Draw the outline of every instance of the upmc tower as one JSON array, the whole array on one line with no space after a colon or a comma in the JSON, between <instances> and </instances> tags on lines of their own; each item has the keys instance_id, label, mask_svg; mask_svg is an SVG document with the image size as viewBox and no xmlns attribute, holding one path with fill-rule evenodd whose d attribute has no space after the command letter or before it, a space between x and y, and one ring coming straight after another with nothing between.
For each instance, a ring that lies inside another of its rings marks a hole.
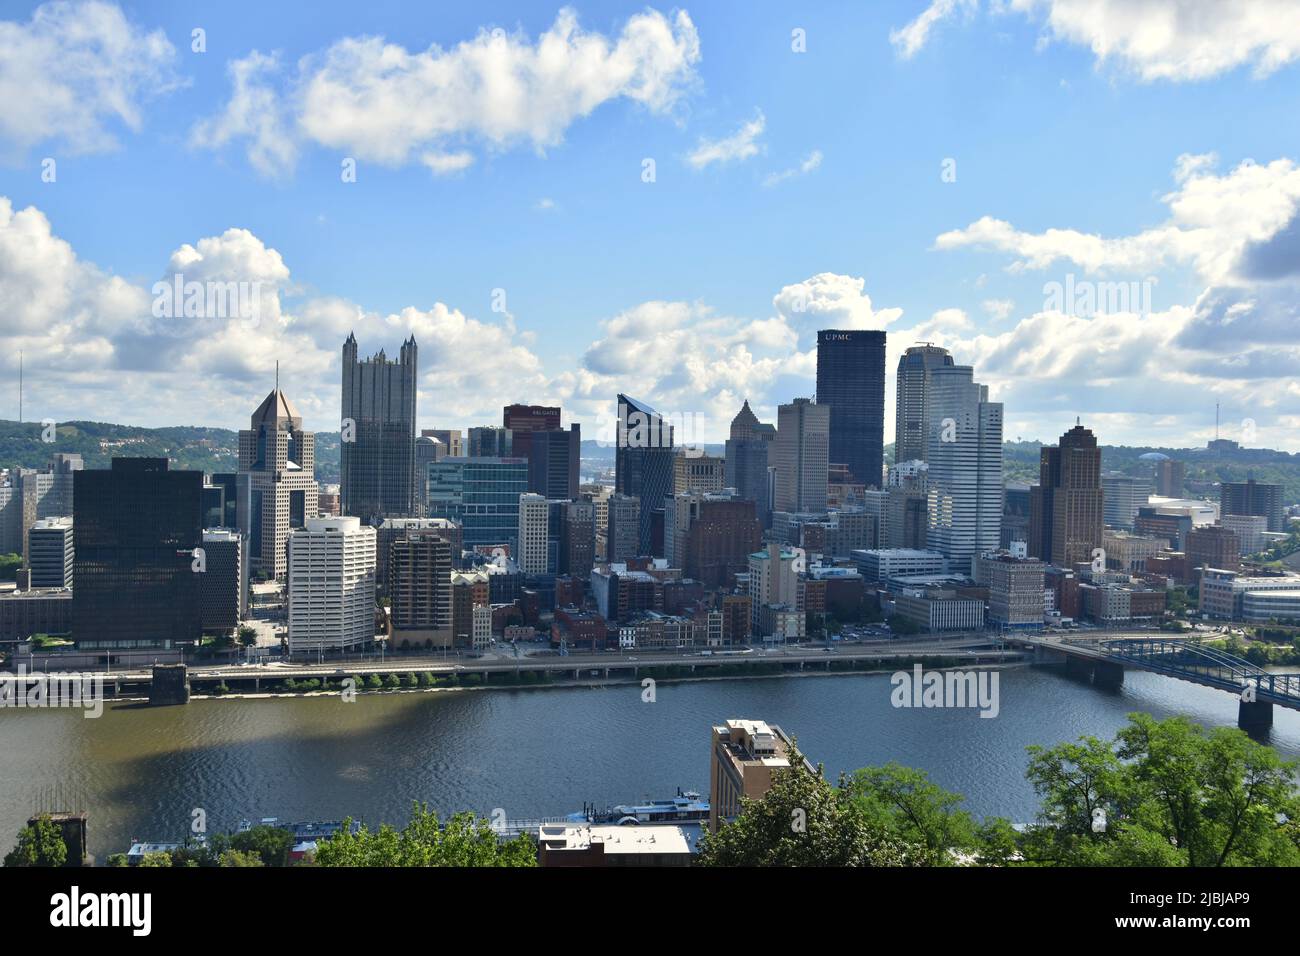
<instances>
[{"instance_id":1,"label":"upmc tower","mask_svg":"<svg viewBox=\"0 0 1300 956\"><path fill-rule=\"evenodd\" d=\"M816 403L830 406L829 462L846 465L856 481L870 487L880 487L882 483L886 335L884 331L820 330L818 335Z\"/></svg>"}]
</instances>

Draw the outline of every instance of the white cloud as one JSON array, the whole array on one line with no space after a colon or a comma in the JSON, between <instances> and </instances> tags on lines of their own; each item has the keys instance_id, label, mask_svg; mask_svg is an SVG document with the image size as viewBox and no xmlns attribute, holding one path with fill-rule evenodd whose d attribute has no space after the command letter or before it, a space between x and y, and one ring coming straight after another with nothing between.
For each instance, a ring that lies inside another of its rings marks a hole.
<instances>
[{"instance_id":1,"label":"white cloud","mask_svg":"<svg viewBox=\"0 0 1300 956\"><path fill-rule=\"evenodd\" d=\"M243 58L230 61L226 66L234 89L223 113L200 121L191 129L190 144L197 147L219 148L234 140L248 139L247 154L250 164L265 177L276 177L292 169L297 160L298 148L284 105L270 83L271 78L280 71L278 54L264 55L255 50Z\"/></svg>"},{"instance_id":2,"label":"white cloud","mask_svg":"<svg viewBox=\"0 0 1300 956\"><path fill-rule=\"evenodd\" d=\"M989 7L995 13L1018 13L1042 24L1045 31L1040 46L1050 39L1090 48L1099 64L1113 63L1143 81L1194 81L1207 79L1247 65L1257 77L1266 76L1300 58L1300 10L1292 0L995 0ZM926 10L906 26L891 33L890 38L899 56L909 59L925 45L935 25L961 9L972 12L978 0L934 0Z\"/></svg>"},{"instance_id":3,"label":"white cloud","mask_svg":"<svg viewBox=\"0 0 1300 956\"><path fill-rule=\"evenodd\" d=\"M890 41L899 56L905 59L913 57L927 42L930 32L937 23L948 18L960 9L971 12L977 4L977 0L932 0L929 6L919 15L905 26L890 33Z\"/></svg>"},{"instance_id":4,"label":"white cloud","mask_svg":"<svg viewBox=\"0 0 1300 956\"><path fill-rule=\"evenodd\" d=\"M999 320L1005 320L1013 310L1015 304L1013 300L1007 299L988 299L983 301L982 306L986 313L995 319Z\"/></svg>"},{"instance_id":5,"label":"white cloud","mask_svg":"<svg viewBox=\"0 0 1300 956\"><path fill-rule=\"evenodd\" d=\"M796 176L806 175L820 167L823 159L823 155L820 150L812 150L797 166L769 174L764 181L764 186L769 188Z\"/></svg>"},{"instance_id":6,"label":"white cloud","mask_svg":"<svg viewBox=\"0 0 1300 956\"><path fill-rule=\"evenodd\" d=\"M0 20L0 139L19 157L34 144L50 141L71 152L94 152L113 148L117 143L112 127L117 123L134 132L142 128L145 101L173 89L180 83L172 69L176 51L161 30L148 32L129 21L118 6L103 2L65 2L59 0L38 5L27 22Z\"/></svg>"},{"instance_id":7,"label":"white cloud","mask_svg":"<svg viewBox=\"0 0 1300 956\"><path fill-rule=\"evenodd\" d=\"M757 154L760 148L756 141L765 129L765 117L760 110L753 119L745 123L732 135L718 140L711 140L702 137L697 146L687 157L688 164L698 170L714 163L725 163L745 160Z\"/></svg>"},{"instance_id":8,"label":"white cloud","mask_svg":"<svg viewBox=\"0 0 1300 956\"><path fill-rule=\"evenodd\" d=\"M1178 189L1162 197L1171 214L1166 223L1130 236L1105 237L1067 228L1051 228L1037 234L1018 230L1006 221L985 216L965 228L942 233L935 241L936 249L985 248L1013 255L1012 271L1045 269L1058 261L1072 262L1090 273L1119 271L1140 277L1149 272L1174 265L1192 265L1207 284L1226 281L1244 269L1252 252L1258 257L1260 247L1284 232L1300 212L1300 168L1291 159L1278 159L1264 166L1246 160L1225 175L1215 175L1208 157L1180 157L1175 172Z\"/></svg>"},{"instance_id":9,"label":"white cloud","mask_svg":"<svg viewBox=\"0 0 1300 956\"><path fill-rule=\"evenodd\" d=\"M254 113L289 117L284 125L296 141L308 141L365 161L399 167L417 158L437 174L463 169L472 161L471 144L498 151L523 143L540 151L560 144L568 127L603 104L624 98L657 113L669 112L695 80L694 66L700 59L699 37L689 15L681 10L669 17L652 9L631 16L615 38L583 30L573 9L563 8L550 28L533 41L522 33L483 29L473 38L446 50L436 45L417 52L375 36L346 37L298 62L297 70L268 98L259 90ZM258 147L260 122L248 119L224 124L220 117L199 126L200 130L231 128L227 136L199 135L195 141L216 148L233 138L250 138L250 158ZM237 76L234 94L221 117L246 116Z\"/></svg>"}]
</instances>

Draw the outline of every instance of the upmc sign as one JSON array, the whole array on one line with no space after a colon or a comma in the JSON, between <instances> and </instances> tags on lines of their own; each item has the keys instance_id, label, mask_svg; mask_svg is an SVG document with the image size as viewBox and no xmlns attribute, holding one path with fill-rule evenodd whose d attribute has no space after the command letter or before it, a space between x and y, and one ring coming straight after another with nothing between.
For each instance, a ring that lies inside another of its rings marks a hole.
<instances>
[{"instance_id":1,"label":"upmc sign","mask_svg":"<svg viewBox=\"0 0 1300 956\"><path fill-rule=\"evenodd\" d=\"M852 333L844 332L822 332L820 335L820 341L848 341L853 337Z\"/></svg>"}]
</instances>

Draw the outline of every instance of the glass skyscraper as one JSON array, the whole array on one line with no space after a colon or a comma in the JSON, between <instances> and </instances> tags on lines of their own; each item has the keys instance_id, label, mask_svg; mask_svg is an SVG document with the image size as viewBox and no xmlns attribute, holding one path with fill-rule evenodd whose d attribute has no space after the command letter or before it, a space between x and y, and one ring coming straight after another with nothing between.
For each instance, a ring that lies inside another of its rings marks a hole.
<instances>
[{"instance_id":1,"label":"glass skyscraper","mask_svg":"<svg viewBox=\"0 0 1300 956\"><path fill-rule=\"evenodd\" d=\"M510 544L517 555L520 496L528 491L528 460L520 458L445 458L429 464L427 482L428 513L430 517L450 518L460 523L463 529L463 544L466 549L482 545Z\"/></svg>"},{"instance_id":2,"label":"glass skyscraper","mask_svg":"<svg viewBox=\"0 0 1300 956\"><path fill-rule=\"evenodd\" d=\"M342 437L340 453L341 507L344 514L359 517L366 523L377 524L382 517L412 515L414 508L417 364L418 350L413 336L402 344L398 361L390 362L383 351L368 359L359 361L357 339L350 333L342 352Z\"/></svg>"},{"instance_id":3,"label":"glass skyscraper","mask_svg":"<svg viewBox=\"0 0 1300 956\"><path fill-rule=\"evenodd\" d=\"M874 330L830 330L818 331L816 404L830 406L829 462L846 465L855 482L877 488L882 487L886 333Z\"/></svg>"}]
</instances>

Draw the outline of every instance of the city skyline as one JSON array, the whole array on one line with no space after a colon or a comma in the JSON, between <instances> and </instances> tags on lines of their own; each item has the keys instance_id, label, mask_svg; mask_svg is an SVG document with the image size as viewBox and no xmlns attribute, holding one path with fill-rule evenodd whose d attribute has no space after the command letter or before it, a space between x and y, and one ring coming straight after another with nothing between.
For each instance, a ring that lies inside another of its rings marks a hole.
<instances>
[{"instance_id":1,"label":"city skyline","mask_svg":"<svg viewBox=\"0 0 1300 956\"><path fill-rule=\"evenodd\" d=\"M79 107L5 115L0 127L0 271L16 294L0 318L8 380L24 353L26 418L237 428L281 361L281 379L311 431L338 429L339 344L347 333L392 355L410 335L422 344L417 428L487 425L511 402L564 406L569 422L613 424L619 391L699 422L698 440L721 443L744 400L767 422L780 404L813 392L817 329L886 331L885 442L893 440L896 366L906 347L931 341L975 369L1006 412L1005 435L1049 442L1080 414L1107 443L1187 448L1215 435L1214 403L1222 405L1221 435L1255 446L1300 451L1300 397L1288 379L1300 356L1287 335L1295 310L1300 133L1277 117L1293 113L1297 23L1282 15L1266 29L1238 5L1203 5L1174 32L1132 43L1119 5L1088 10L1057 0L1008 6L940 1L790 12L762 4L741 24L717 10L592 3L564 9L505 4L441 13L434 24L383 2L368 10L364 29L344 4L325 4L312 21L239 3L195 17L157 3L19 4L5 17L0 58L31 69L0 74L17 96L66 92ZM238 308L186 316L181 277L235 287ZM591 74L565 84L538 64L544 46L565 62L589 56ZM94 94L86 62L122 74L116 97ZM69 25L83 15L119 45L87 48ZM513 96L475 100L463 90L508 76ZM349 95L356 109L326 110L323 91ZM421 90L422 69L435 65L451 79ZM379 36L402 66L378 70ZM422 96L409 129L398 122L411 94ZM915 107L930 107L936 123L917 125Z\"/></svg>"}]
</instances>

